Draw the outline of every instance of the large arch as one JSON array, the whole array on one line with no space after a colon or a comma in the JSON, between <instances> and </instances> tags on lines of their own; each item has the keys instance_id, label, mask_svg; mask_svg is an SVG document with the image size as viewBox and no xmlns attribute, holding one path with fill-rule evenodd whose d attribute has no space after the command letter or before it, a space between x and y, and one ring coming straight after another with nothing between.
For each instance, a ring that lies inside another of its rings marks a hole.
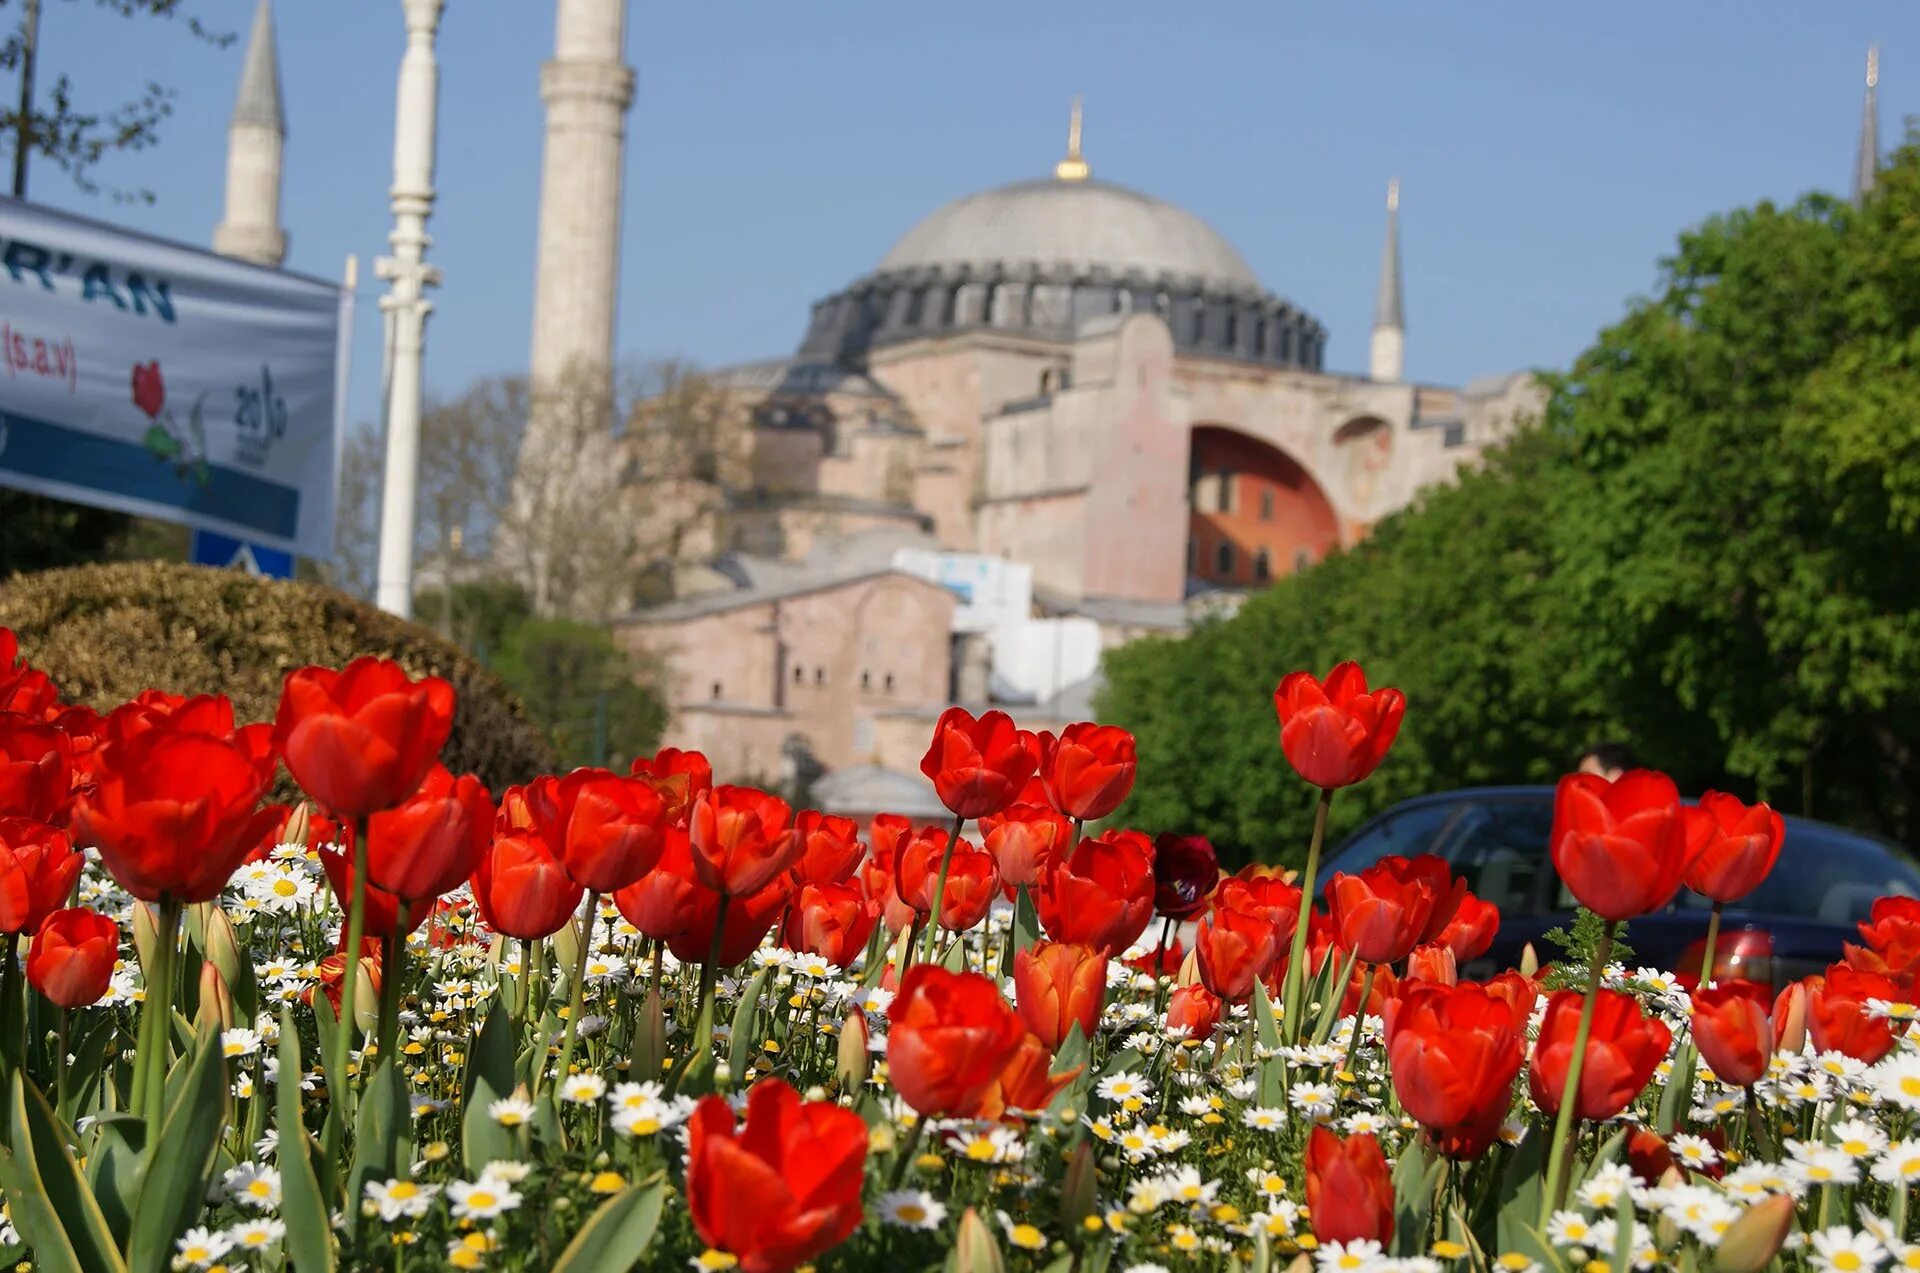
<instances>
[{"instance_id":1,"label":"large arch","mask_svg":"<svg viewBox=\"0 0 1920 1273\"><path fill-rule=\"evenodd\" d=\"M1190 501L1188 572L1194 579L1224 587L1259 587L1321 559L1340 543L1339 518L1325 491L1297 460L1269 443L1227 426L1208 424L1192 428L1189 453Z\"/></svg>"}]
</instances>

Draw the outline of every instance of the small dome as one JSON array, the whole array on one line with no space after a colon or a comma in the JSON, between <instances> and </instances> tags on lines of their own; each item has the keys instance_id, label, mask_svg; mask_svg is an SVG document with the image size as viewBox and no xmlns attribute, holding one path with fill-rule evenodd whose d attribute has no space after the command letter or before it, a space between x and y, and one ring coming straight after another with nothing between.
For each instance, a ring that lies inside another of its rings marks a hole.
<instances>
[{"instance_id":1,"label":"small dome","mask_svg":"<svg viewBox=\"0 0 1920 1273\"><path fill-rule=\"evenodd\" d=\"M1129 272L1199 278L1220 287L1260 289L1259 280L1234 248L1202 220L1187 211L1120 186L1098 181L1043 179L1016 183L969 196L943 206L908 231L880 262L880 271L936 266L1027 263L1103 269L1122 275Z\"/></svg>"}]
</instances>

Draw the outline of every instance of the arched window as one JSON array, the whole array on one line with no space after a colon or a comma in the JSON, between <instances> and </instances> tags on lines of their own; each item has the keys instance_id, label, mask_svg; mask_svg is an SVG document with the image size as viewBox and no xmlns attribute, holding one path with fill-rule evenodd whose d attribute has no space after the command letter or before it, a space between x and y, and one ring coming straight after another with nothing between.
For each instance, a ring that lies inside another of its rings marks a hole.
<instances>
[{"instance_id":1,"label":"arched window","mask_svg":"<svg viewBox=\"0 0 1920 1273\"><path fill-rule=\"evenodd\" d=\"M1264 316L1256 321L1254 332L1254 353L1258 356L1264 357L1267 353L1269 325L1268 321Z\"/></svg>"},{"instance_id":2,"label":"arched window","mask_svg":"<svg viewBox=\"0 0 1920 1273\"><path fill-rule=\"evenodd\" d=\"M1261 521L1272 522L1275 512L1275 499L1274 492L1270 489L1263 489L1260 495L1259 514Z\"/></svg>"},{"instance_id":3,"label":"arched window","mask_svg":"<svg viewBox=\"0 0 1920 1273\"><path fill-rule=\"evenodd\" d=\"M1043 396L1048 394L1052 391L1053 373L1051 368L1041 369L1039 378L1038 392Z\"/></svg>"},{"instance_id":4,"label":"arched window","mask_svg":"<svg viewBox=\"0 0 1920 1273\"><path fill-rule=\"evenodd\" d=\"M1239 316L1237 312L1229 310L1225 318L1225 345L1230 349L1236 348L1238 344L1239 328Z\"/></svg>"},{"instance_id":5,"label":"arched window","mask_svg":"<svg viewBox=\"0 0 1920 1273\"><path fill-rule=\"evenodd\" d=\"M796 664L792 671L792 682L796 685L804 685L804 668Z\"/></svg>"},{"instance_id":6,"label":"arched window","mask_svg":"<svg viewBox=\"0 0 1920 1273\"><path fill-rule=\"evenodd\" d=\"M1218 490L1216 506L1218 511L1224 514L1231 514L1234 510L1235 475L1231 469L1223 469L1217 475Z\"/></svg>"},{"instance_id":7,"label":"arched window","mask_svg":"<svg viewBox=\"0 0 1920 1273\"><path fill-rule=\"evenodd\" d=\"M1254 580L1265 583L1272 578L1271 565L1271 557L1269 549L1262 546L1255 554L1253 566Z\"/></svg>"},{"instance_id":8,"label":"arched window","mask_svg":"<svg viewBox=\"0 0 1920 1273\"><path fill-rule=\"evenodd\" d=\"M1235 551L1231 542L1223 541L1217 547L1215 553L1216 574L1224 579L1231 579L1233 575L1235 566Z\"/></svg>"},{"instance_id":9,"label":"arched window","mask_svg":"<svg viewBox=\"0 0 1920 1273\"><path fill-rule=\"evenodd\" d=\"M891 672L885 673L883 684L883 692L890 695L894 692L895 684L895 675Z\"/></svg>"},{"instance_id":10,"label":"arched window","mask_svg":"<svg viewBox=\"0 0 1920 1273\"><path fill-rule=\"evenodd\" d=\"M1205 304L1201 301L1197 300L1192 303L1189 326L1189 343L1197 345L1203 341L1205 330Z\"/></svg>"}]
</instances>

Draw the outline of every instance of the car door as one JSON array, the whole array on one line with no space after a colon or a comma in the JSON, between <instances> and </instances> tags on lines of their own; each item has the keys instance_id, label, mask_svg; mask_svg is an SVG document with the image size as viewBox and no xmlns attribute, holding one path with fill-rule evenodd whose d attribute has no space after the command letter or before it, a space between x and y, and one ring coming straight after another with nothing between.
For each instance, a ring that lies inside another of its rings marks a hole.
<instances>
[{"instance_id":1,"label":"car door","mask_svg":"<svg viewBox=\"0 0 1920 1273\"><path fill-rule=\"evenodd\" d=\"M1475 895L1499 908L1501 916L1500 928L1490 951L1459 969L1463 977L1482 977L1518 963L1525 945L1532 944L1544 962L1554 953L1541 948L1541 936L1553 923L1546 910L1554 877L1548 854L1552 820L1551 796L1546 794L1519 793L1510 795L1491 795L1462 802L1454 819L1432 847L1456 875L1464 878Z\"/></svg>"}]
</instances>

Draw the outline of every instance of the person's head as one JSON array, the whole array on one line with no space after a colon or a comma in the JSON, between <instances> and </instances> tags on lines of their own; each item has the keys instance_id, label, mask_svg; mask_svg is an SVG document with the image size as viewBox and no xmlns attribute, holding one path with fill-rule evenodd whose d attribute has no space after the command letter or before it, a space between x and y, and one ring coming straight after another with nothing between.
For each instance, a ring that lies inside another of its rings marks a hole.
<instances>
[{"instance_id":1,"label":"person's head","mask_svg":"<svg viewBox=\"0 0 1920 1273\"><path fill-rule=\"evenodd\" d=\"M1627 745L1620 742L1608 741L1595 744L1584 751L1578 759L1577 768L1579 772L1598 775L1612 781L1617 779L1625 772L1635 766L1635 758Z\"/></svg>"}]
</instances>

